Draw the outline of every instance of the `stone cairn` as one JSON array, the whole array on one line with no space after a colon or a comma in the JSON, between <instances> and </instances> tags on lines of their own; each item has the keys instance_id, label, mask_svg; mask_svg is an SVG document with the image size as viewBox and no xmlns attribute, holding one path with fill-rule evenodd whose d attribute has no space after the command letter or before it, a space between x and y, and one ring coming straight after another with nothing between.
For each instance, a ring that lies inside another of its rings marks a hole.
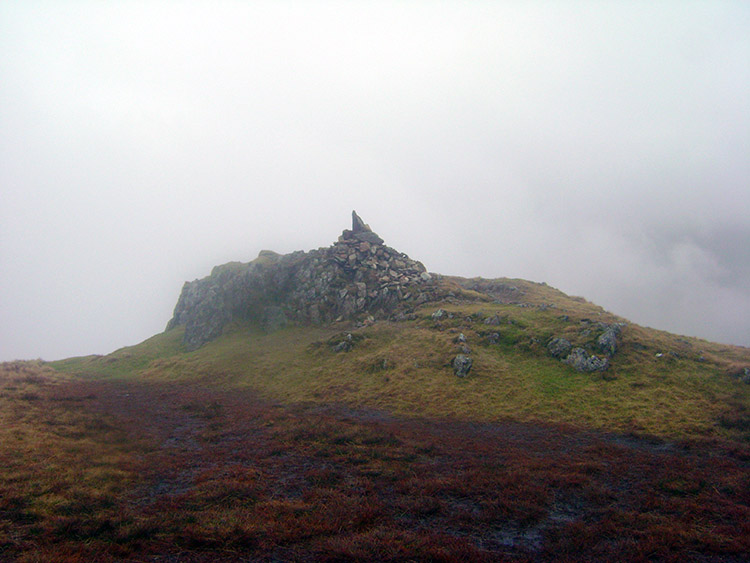
<instances>
[{"instance_id":1,"label":"stone cairn","mask_svg":"<svg viewBox=\"0 0 750 563\"><path fill-rule=\"evenodd\" d=\"M354 273L354 282L365 282L369 287L368 296L374 298L379 290L389 288L398 291L403 287L430 281L431 276L420 262L412 260L406 255L384 245L384 241L365 224L355 211L352 211L352 229L343 231L337 242L330 248L330 255L335 262L346 271ZM358 286L358 290L363 291L362 286Z\"/></svg>"},{"instance_id":2,"label":"stone cairn","mask_svg":"<svg viewBox=\"0 0 750 563\"><path fill-rule=\"evenodd\" d=\"M362 314L386 319L406 305L423 303L434 298L432 277L420 262L410 259L407 255L385 245L382 239L353 210L352 215L352 228L344 230L336 242L329 248L310 252L311 259L301 276L302 280L293 291L291 301L295 306L296 318L316 323L355 317Z\"/></svg>"},{"instance_id":3,"label":"stone cairn","mask_svg":"<svg viewBox=\"0 0 750 563\"><path fill-rule=\"evenodd\" d=\"M258 320L265 326L284 326L286 319L317 324L346 319L394 318L418 305L438 298L439 290L434 280L421 263L385 245L383 240L353 211L351 229L344 230L337 242L327 248L281 255L263 250L257 260L246 264L232 263L216 267L208 277L185 284L168 329L180 325L186 326L185 343L190 348L196 348L220 335L227 324L245 319Z\"/></svg>"}]
</instances>

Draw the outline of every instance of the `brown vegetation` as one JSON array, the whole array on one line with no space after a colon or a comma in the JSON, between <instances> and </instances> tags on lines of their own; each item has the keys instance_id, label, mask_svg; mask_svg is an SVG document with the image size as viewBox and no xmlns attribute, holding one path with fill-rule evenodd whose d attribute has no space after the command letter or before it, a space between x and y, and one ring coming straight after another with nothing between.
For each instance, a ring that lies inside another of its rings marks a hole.
<instances>
[{"instance_id":1,"label":"brown vegetation","mask_svg":"<svg viewBox=\"0 0 750 563\"><path fill-rule=\"evenodd\" d=\"M35 364L4 364L0 370L0 559L11 561L151 561L167 559L183 561L251 560L510 561L741 561L750 556L750 458L746 447L735 442L674 442L605 433L552 424L414 419L349 406L272 403L247 392L194 383L76 380Z\"/></svg>"}]
</instances>

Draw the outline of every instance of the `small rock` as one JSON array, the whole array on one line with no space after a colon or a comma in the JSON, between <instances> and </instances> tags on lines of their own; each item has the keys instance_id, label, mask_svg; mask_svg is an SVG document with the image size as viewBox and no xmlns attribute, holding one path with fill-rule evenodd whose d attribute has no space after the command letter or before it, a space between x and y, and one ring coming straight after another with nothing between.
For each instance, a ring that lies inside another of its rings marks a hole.
<instances>
[{"instance_id":1,"label":"small rock","mask_svg":"<svg viewBox=\"0 0 750 563\"><path fill-rule=\"evenodd\" d=\"M568 356L563 362L569 365L580 372L589 372L604 371L609 367L609 362L607 358L600 358L594 355L590 355L582 348L574 348Z\"/></svg>"},{"instance_id":2,"label":"small rock","mask_svg":"<svg viewBox=\"0 0 750 563\"><path fill-rule=\"evenodd\" d=\"M485 318L484 324L488 325L497 326L501 324L501 320L499 316L495 315L486 319Z\"/></svg>"},{"instance_id":3,"label":"small rock","mask_svg":"<svg viewBox=\"0 0 750 563\"><path fill-rule=\"evenodd\" d=\"M498 332L495 332L491 333L486 337L489 344L497 344L499 343L500 335Z\"/></svg>"},{"instance_id":4,"label":"small rock","mask_svg":"<svg viewBox=\"0 0 750 563\"><path fill-rule=\"evenodd\" d=\"M342 352L347 352L352 349L351 348L351 343L346 341L341 341L333 347L333 351L337 353Z\"/></svg>"},{"instance_id":5,"label":"small rock","mask_svg":"<svg viewBox=\"0 0 750 563\"><path fill-rule=\"evenodd\" d=\"M605 327L605 331L598 337L597 343L599 350L611 357L614 355L617 350L618 345L617 338L620 334L621 328L619 325L610 325Z\"/></svg>"},{"instance_id":6,"label":"small rock","mask_svg":"<svg viewBox=\"0 0 750 563\"><path fill-rule=\"evenodd\" d=\"M420 275L420 279L424 282L430 281L432 278L432 276L428 273L426 272L422 272Z\"/></svg>"},{"instance_id":7,"label":"small rock","mask_svg":"<svg viewBox=\"0 0 750 563\"><path fill-rule=\"evenodd\" d=\"M459 333L459 334L454 340L455 343L466 343L467 341L465 336L463 333Z\"/></svg>"},{"instance_id":8,"label":"small rock","mask_svg":"<svg viewBox=\"0 0 750 563\"><path fill-rule=\"evenodd\" d=\"M448 316L447 312L444 309L440 308L439 309L432 313L431 318L434 320L441 320L447 317Z\"/></svg>"},{"instance_id":9,"label":"small rock","mask_svg":"<svg viewBox=\"0 0 750 563\"><path fill-rule=\"evenodd\" d=\"M347 334L345 339L333 346L333 351L337 353L342 352L347 352L352 349L353 343L353 339L351 333Z\"/></svg>"},{"instance_id":10,"label":"small rock","mask_svg":"<svg viewBox=\"0 0 750 563\"><path fill-rule=\"evenodd\" d=\"M464 377L468 374L471 369L473 363L472 359L468 356L464 354L458 354L452 362L454 373L457 377Z\"/></svg>"},{"instance_id":11,"label":"small rock","mask_svg":"<svg viewBox=\"0 0 750 563\"><path fill-rule=\"evenodd\" d=\"M739 367L729 371L729 375L736 378L741 382L746 384L750 384L750 367Z\"/></svg>"},{"instance_id":12,"label":"small rock","mask_svg":"<svg viewBox=\"0 0 750 563\"><path fill-rule=\"evenodd\" d=\"M566 358L569 354L572 348L572 344L566 339L562 338L554 338L548 343L547 348L549 352L553 357L558 358Z\"/></svg>"}]
</instances>

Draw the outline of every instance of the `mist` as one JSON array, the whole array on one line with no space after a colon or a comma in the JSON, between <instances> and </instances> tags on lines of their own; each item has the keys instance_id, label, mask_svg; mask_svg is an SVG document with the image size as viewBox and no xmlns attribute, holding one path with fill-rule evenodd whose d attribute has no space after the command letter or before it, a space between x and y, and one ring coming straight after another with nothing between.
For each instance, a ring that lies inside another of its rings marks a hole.
<instances>
[{"instance_id":1,"label":"mist","mask_svg":"<svg viewBox=\"0 0 750 563\"><path fill-rule=\"evenodd\" d=\"M744 2L684 3L593 3L174 2L3 2L0 13L0 360L40 357L47 360L113 351L164 330L184 281L208 275L212 266L233 260L250 261L264 248L284 253L330 245L349 224L352 208L393 247L424 263L430 271L453 275L522 278L546 283L596 303L634 323L731 344L750 346L750 33L750 7Z\"/></svg>"}]
</instances>

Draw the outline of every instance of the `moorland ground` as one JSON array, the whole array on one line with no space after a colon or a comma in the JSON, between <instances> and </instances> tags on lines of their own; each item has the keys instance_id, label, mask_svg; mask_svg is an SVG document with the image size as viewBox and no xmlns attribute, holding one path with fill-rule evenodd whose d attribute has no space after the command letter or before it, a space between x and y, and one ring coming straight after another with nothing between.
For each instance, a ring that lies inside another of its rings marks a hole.
<instances>
[{"instance_id":1,"label":"moorland ground","mask_svg":"<svg viewBox=\"0 0 750 563\"><path fill-rule=\"evenodd\" d=\"M700 561L750 561L750 384L750 351L656 331L628 323L579 298L524 280L499 280L493 287L512 287L515 303L453 285L445 302L424 304L405 320L289 327L269 333L251 324L230 326L222 336L193 351L186 349L180 327L108 355L0 365L0 560L7 561ZM623 326L607 371L582 374L550 354L546 344L558 336L595 353L600 332L614 325ZM450 361L462 346L470 348L474 364L467 378L454 376Z\"/></svg>"},{"instance_id":2,"label":"moorland ground","mask_svg":"<svg viewBox=\"0 0 750 563\"><path fill-rule=\"evenodd\" d=\"M74 378L37 363L4 364L0 376L0 434L0 556L7 561L233 561L237 560L530 561L743 561L750 552L750 476L747 450L729 442L649 439L558 424L407 417L350 405L317 402L281 403L262 398L249 389L228 389L201 383Z\"/></svg>"}]
</instances>

